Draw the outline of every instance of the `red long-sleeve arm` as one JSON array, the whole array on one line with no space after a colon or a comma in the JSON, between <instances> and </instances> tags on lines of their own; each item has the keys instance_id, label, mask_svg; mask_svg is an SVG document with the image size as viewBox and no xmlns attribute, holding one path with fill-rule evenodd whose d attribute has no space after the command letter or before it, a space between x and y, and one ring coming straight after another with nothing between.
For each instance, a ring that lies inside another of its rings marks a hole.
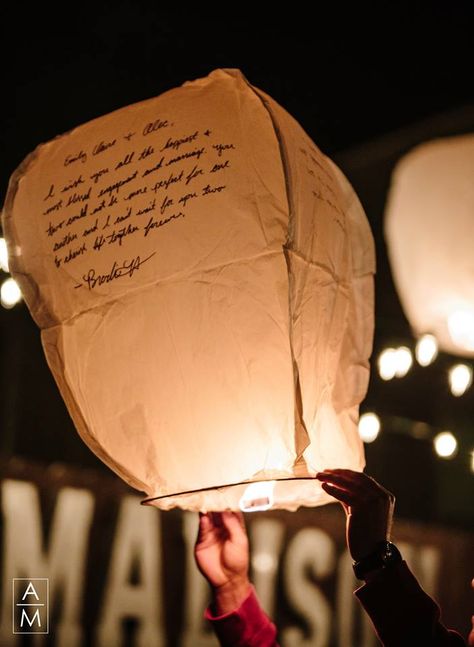
<instances>
[{"instance_id":1,"label":"red long-sleeve arm","mask_svg":"<svg viewBox=\"0 0 474 647\"><path fill-rule=\"evenodd\" d=\"M232 612L224 615L218 616L213 615L211 608L206 609L205 617L210 621L222 647L279 647L276 638L277 632L275 626L261 608L255 593L253 586L250 592L239 608Z\"/></svg>"}]
</instances>

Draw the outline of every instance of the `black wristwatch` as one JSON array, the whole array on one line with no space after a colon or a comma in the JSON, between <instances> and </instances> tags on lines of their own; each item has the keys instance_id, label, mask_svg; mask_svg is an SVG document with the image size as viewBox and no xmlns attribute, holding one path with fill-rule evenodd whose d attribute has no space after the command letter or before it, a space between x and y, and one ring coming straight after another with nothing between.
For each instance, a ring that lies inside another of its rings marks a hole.
<instances>
[{"instance_id":1,"label":"black wristwatch","mask_svg":"<svg viewBox=\"0 0 474 647\"><path fill-rule=\"evenodd\" d=\"M367 574L373 571L385 568L391 565L399 563L403 560L400 552L394 544L388 541L381 541L373 552L359 561L353 563L353 569L356 577L361 580L365 579Z\"/></svg>"}]
</instances>

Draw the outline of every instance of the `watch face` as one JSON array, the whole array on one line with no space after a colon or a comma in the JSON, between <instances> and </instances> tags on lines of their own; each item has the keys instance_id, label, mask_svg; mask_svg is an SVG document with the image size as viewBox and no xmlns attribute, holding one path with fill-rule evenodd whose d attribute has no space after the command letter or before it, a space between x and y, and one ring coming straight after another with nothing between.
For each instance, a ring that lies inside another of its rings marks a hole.
<instances>
[{"instance_id":1,"label":"watch face","mask_svg":"<svg viewBox=\"0 0 474 647\"><path fill-rule=\"evenodd\" d=\"M385 550L384 554L382 558L385 564L401 560L401 555L400 553L394 544L390 542L386 542Z\"/></svg>"},{"instance_id":2,"label":"watch face","mask_svg":"<svg viewBox=\"0 0 474 647\"><path fill-rule=\"evenodd\" d=\"M396 546L392 542L384 541L377 545L377 549L371 554L353 565L355 574L358 579L364 579L366 574L372 571L384 568L389 565L398 563L402 561L402 557Z\"/></svg>"}]
</instances>

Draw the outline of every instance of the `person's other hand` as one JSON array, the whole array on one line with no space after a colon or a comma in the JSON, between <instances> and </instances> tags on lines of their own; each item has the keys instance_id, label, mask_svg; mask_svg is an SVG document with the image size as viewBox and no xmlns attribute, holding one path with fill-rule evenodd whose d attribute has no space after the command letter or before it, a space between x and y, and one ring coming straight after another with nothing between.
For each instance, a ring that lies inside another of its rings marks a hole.
<instances>
[{"instance_id":1,"label":"person's other hand","mask_svg":"<svg viewBox=\"0 0 474 647\"><path fill-rule=\"evenodd\" d=\"M395 502L395 496L366 474L346 469L328 470L316 474L316 479L322 482L322 488L341 503L346 513L347 521L346 529L347 545L354 561L358 561L372 553L379 542L389 539Z\"/></svg>"},{"instance_id":2,"label":"person's other hand","mask_svg":"<svg viewBox=\"0 0 474 647\"><path fill-rule=\"evenodd\" d=\"M215 607L219 615L231 612L238 608L243 601L249 594L250 584L248 577L249 561L249 548L243 515L236 512L225 511L200 514L198 535L194 551L195 559L198 567L213 589Z\"/></svg>"}]
</instances>

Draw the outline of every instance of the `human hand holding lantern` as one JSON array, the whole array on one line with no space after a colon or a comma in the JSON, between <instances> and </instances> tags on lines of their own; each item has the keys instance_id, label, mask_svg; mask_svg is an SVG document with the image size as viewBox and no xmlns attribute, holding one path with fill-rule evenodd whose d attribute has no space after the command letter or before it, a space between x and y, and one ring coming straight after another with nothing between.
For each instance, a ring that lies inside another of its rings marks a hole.
<instances>
[{"instance_id":1,"label":"human hand holding lantern","mask_svg":"<svg viewBox=\"0 0 474 647\"><path fill-rule=\"evenodd\" d=\"M229 613L239 607L250 591L250 584L248 575L249 565L249 544L242 513L226 511L220 513L199 514L199 529L194 551L197 566L212 587L216 611L218 615Z\"/></svg>"},{"instance_id":2,"label":"human hand holding lantern","mask_svg":"<svg viewBox=\"0 0 474 647\"><path fill-rule=\"evenodd\" d=\"M347 524L346 534L348 547L353 559L358 561L370 554L380 542L389 540L393 517L395 496L366 474L343 469L328 470L316 474L316 479L320 481L324 490L341 503L346 514Z\"/></svg>"}]
</instances>

